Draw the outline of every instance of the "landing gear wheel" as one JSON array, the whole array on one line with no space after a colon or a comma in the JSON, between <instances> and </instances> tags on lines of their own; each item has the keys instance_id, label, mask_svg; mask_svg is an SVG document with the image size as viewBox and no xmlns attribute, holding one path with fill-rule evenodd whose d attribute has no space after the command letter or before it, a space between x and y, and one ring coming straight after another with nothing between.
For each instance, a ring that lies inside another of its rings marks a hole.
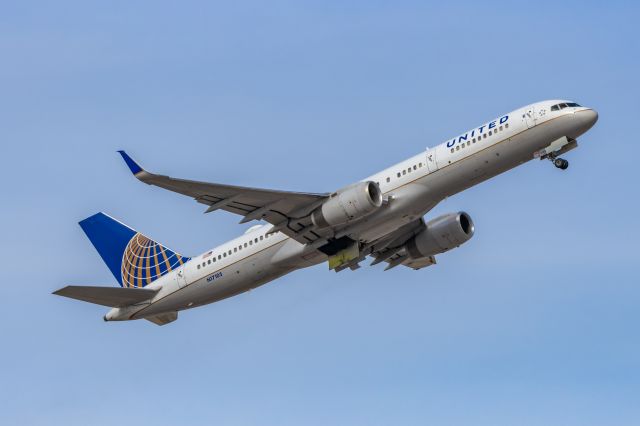
<instances>
[{"instance_id":1,"label":"landing gear wheel","mask_svg":"<svg viewBox=\"0 0 640 426\"><path fill-rule=\"evenodd\" d=\"M553 162L555 167L556 167L562 170L566 170L569 166L569 162L567 160L560 158L556 158Z\"/></svg>"}]
</instances>

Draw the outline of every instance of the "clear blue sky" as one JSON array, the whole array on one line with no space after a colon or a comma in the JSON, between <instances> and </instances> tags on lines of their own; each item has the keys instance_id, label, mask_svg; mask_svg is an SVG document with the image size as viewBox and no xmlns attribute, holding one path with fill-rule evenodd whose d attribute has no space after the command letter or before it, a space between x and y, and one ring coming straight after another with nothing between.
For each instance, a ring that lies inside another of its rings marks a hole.
<instances>
[{"instance_id":1,"label":"clear blue sky","mask_svg":"<svg viewBox=\"0 0 640 426\"><path fill-rule=\"evenodd\" d=\"M0 423L28 425L194 424L199 425L636 425L640 423L640 327L638 145L640 52L637 31L639 8L631 2L578 2L468 3L292 1L247 2L63 1L52 2L3 2L0 17L0 136L2 143L2 256L5 260L0 328ZM439 257L439 265L417 272L400 268L384 273L382 265L334 274L324 265L298 272L239 297L181 314L178 322L162 328L147 322L103 323L104 308L51 296L51 291L68 284L117 285L76 222L103 210L186 255L197 254L244 231L237 218L223 212L203 216L203 207L192 200L141 184L132 178L115 150L126 149L147 168L177 177L301 191L332 191L523 104L550 98L567 98L598 109L601 120L568 157L572 166L564 173L545 162L532 162L441 203L431 215L464 208L476 220L476 237L460 249Z\"/></svg>"}]
</instances>

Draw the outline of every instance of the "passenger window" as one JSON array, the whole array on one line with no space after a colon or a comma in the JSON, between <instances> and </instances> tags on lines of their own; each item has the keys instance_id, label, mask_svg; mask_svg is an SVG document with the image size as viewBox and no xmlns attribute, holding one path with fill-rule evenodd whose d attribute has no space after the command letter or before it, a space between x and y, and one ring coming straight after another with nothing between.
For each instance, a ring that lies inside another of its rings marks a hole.
<instances>
[{"instance_id":1,"label":"passenger window","mask_svg":"<svg viewBox=\"0 0 640 426\"><path fill-rule=\"evenodd\" d=\"M472 143L476 143L476 139L474 137L472 140Z\"/></svg>"},{"instance_id":2,"label":"passenger window","mask_svg":"<svg viewBox=\"0 0 640 426\"><path fill-rule=\"evenodd\" d=\"M260 240L262 241L263 240L263 236L260 236Z\"/></svg>"},{"instance_id":3,"label":"passenger window","mask_svg":"<svg viewBox=\"0 0 640 426\"><path fill-rule=\"evenodd\" d=\"M232 252L230 249L228 252L229 256L233 255L232 254Z\"/></svg>"},{"instance_id":4,"label":"passenger window","mask_svg":"<svg viewBox=\"0 0 640 426\"><path fill-rule=\"evenodd\" d=\"M211 263L211 260L210 258L207 262L210 266Z\"/></svg>"},{"instance_id":5,"label":"passenger window","mask_svg":"<svg viewBox=\"0 0 640 426\"><path fill-rule=\"evenodd\" d=\"M407 171L409 173L411 173L412 169L410 168L408 168Z\"/></svg>"},{"instance_id":6,"label":"passenger window","mask_svg":"<svg viewBox=\"0 0 640 426\"><path fill-rule=\"evenodd\" d=\"M249 243L249 245L253 245L253 240L250 240Z\"/></svg>"},{"instance_id":7,"label":"passenger window","mask_svg":"<svg viewBox=\"0 0 640 426\"><path fill-rule=\"evenodd\" d=\"M506 122L504 126L506 127L504 128L506 128L510 127L509 126L508 122L507 124Z\"/></svg>"},{"instance_id":8,"label":"passenger window","mask_svg":"<svg viewBox=\"0 0 640 426\"><path fill-rule=\"evenodd\" d=\"M226 251L224 254L223 252L223 257L226 257L227 255Z\"/></svg>"},{"instance_id":9,"label":"passenger window","mask_svg":"<svg viewBox=\"0 0 640 426\"><path fill-rule=\"evenodd\" d=\"M221 255L218 255L218 260L221 260Z\"/></svg>"},{"instance_id":10,"label":"passenger window","mask_svg":"<svg viewBox=\"0 0 640 426\"><path fill-rule=\"evenodd\" d=\"M401 173L399 171L397 174L398 179L399 178L401 177Z\"/></svg>"},{"instance_id":11,"label":"passenger window","mask_svg":"<svg viewBox=\"0 0 640 426\"><path fill-rule=\"evenodd\" d=\"M414 172L416 169L417 171L417 167L415 164L413 167Z\"/></svg>"},{"instance_id":12,"label":"passenger window","mask_svg":"<svg viewBox=\"0 0 640 426\"><path fill-rule=\"evenodd\" d=\"M483 138L487 139L485 138L487 138L487 134L485 133L483 136Z\"/></svg>"},{"instance_id":13,"label":"passenger window","mask_svg":"<svg viewBox=\"0 0 640 426\"><path fill-rule=\"evenodd\" d=\"M215 257L212 259L214 263L216 262L216 258Z\"/></svg>"},{"instance_id":14,"label":"passenger window","mask_svg":"<svg viewBox=\"0 0 640 426\"><path fill-rule=\"evenodd\" d=\"M454 148L451 148L451 153L455 152L454 151Z\"/></svg>"},{"instance_id":15,"label":"passenger window","mask_svg":"<svg viewBox=\"0 0 640 426\"><path fill-rule=\"evenodd\" d=\"M455 148L457 152L460 148L459 144L458 146L455 147L457 148Z\"/></svg>"},{"instance_id":16,"label":"passenger window","mask_svg":"<svg viewBox=\"0 0 640 426\"><path fill-rule=\"evenodd\" d=\"M503 126L500 126L499 129L501 132L503 130Z\"/></svg>"},{"instance_id":17,"label":"passenger window","mask_svg":"<svg viewBox=\"0 0 640 426\"><path fill-rule=\"evenodd\" d=\"M244 246L246 249L248 245L245 241Z\"/></svg>"},{"instance_id":18,"label":"passenger window","mask_svg":"<svg viewBox=\"0 0 640 426\"><path fill-rule=\"evenodd\" d=\"M402 175L406 175L406 170L403 170L402 173Z\"/></svg>"},{"instance_id":19,"label":"passenger window","mask_svg":"<svg viewBox=\"0 0 640 426\"><path fill-rule=\"evenodd\" d=\"M423 166L423 165L420 161L419 166L421 169Z\"/></svg>"},{"instance_id":20,"label":"passenger window","mask_svg":"<svg viewBox=\"0 0 640 426\"><path fill-rule=\"evenodd\" d=\"M201 266L199 263L197 266L197 269L200 269L201 267Z\"/></svg>"},{"instance_id":21,"label":"passenger window","mask_svg":"<svg viewBox=\"0 0 640 426\"><path fill-rule=\"evenodd\" d=\"M468 146L470 146L471 142L469 141L465 144Z\"/></svg>"},{"instance_id":22,"label":"passenger window","mask_svg":"<svg viewBox=\"0 0 640 426\"><path fill-rule=\"evenodd\" d=\"M258 243L258 238L255 238L254 241L256 243Z\"/></svg>"},{"instance_id":23,"label":"passenger window","mask_svg":"<svg viewBox=\"0 0 640 426\"><path fill-rule=\"evenodd\" d=\"M387 177L386 180L387 183L391 182L390 181L390 177Z\"/></svg>"}]
</instances>

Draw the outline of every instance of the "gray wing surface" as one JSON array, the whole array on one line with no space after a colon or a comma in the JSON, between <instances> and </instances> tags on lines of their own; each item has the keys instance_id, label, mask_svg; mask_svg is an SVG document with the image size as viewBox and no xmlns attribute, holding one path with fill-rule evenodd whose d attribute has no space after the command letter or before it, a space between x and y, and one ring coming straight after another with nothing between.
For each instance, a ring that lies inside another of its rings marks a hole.
<instances>
[{"instance_id":1,"label":"gray wing surface","mask_svg":"<svg viewBox=\"0 0 640 426\"><path fill-rule=\"evenodd\" d=\"M302 243L307 244L319 239L320 235L314 233L309 214L327 198L328 194L292 192L245 187L215 183L201 182L175 178L151 173L143 169L123 151L119 151L135 177L145 183L192 197L198 202L209 206L205 213L217 210L222 210L243 216L240 224L254 220L263 220L274 225L272 232L280 231Z\"/></svg>"},{"instance_id":2,"label":"gray wing surface","mask_svg":"<svg viewBox=\"0 0 640 426\"><path fill-rule=\"evenodd\" d=\"M431 256L421 259L411 259L403 246L413 237L425 229L426 225L423 219L419 218L399 228L373 244L370 255L374 258L372 265L382 262L387 262L388 266L384 269L387 270L402 265L417 270L432 265L436 263L435 257Z\"/></svg>"}]
</instances>

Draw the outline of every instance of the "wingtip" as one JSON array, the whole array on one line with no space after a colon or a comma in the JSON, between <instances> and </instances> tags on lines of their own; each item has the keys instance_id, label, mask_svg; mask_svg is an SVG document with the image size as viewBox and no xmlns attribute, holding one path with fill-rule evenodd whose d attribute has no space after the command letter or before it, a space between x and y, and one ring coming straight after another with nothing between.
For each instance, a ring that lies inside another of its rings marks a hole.
<instances>
[{"instance_id":1,"label":"wingtip","mask_svg":"<svg viewBox=\"0 0 640 426\"><path fill-rule=\"evenodd\" d=\"M123 150L118 150L117 152L121 155L127 165L132 173L135 175L143 171L142 167L137 163Z\"/></svg>"}]
</instances>

